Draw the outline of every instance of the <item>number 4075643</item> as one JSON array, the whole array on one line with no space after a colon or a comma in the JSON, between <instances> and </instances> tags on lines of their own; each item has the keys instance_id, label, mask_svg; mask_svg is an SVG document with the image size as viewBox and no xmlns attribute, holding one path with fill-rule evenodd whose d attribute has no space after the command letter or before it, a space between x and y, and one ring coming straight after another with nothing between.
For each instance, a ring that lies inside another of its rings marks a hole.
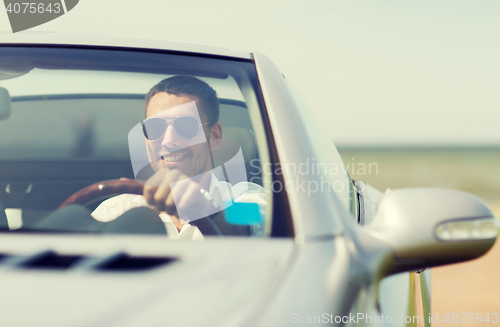
<instances>
[{"instance_id":1,"label":"number 4075643","mask_svg":"<svg viewBox=\"0 0 500 327\"><path fill-rule=\"evenodd\" d=\"M14 13L31 14L48 12L51 13L56 13L56 14L61 12L61 3L50 3L46 5L42 3L9 3L5 10L9 13Z\"/></svg>"},{"instance_id":2,"label":"number 4075643","mask_svg":"<svg viewBox=\"0 0 500 327\"><path fill-rule=\"evenodd\" d=\"M470 324L477 323L498 323L498 314L494 313L490 315L489 313L483 317L481 313L473 314L475 313L451 313L453 314L448 313L445 317L443 321L450 323L472 323Z\"/></svg>"}]
</instances>

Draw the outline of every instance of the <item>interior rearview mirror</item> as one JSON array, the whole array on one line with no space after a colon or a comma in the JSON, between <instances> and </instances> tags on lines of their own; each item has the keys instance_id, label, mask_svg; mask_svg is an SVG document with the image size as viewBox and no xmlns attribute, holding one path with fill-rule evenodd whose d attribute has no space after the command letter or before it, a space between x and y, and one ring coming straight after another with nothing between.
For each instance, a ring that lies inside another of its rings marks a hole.
<instances>
[{"instance_id":1,"label":"interior rearview mirror","mask_svg":"<svg viewBox=\"0 0 500 327\"><path fill-rule=\"evenodd\" d=\"M399 272L460 262L469 260L479 257L484 254L492 247L498 234L500 223L483 200L471 194L456 190L436 188L410 188L406 189L393 190L381 200L375 217L372 223L366 226L366 231L373 237L382 241L387 245L392 253L392 260L387 260L382 275L388 275Z\"/></svg>"}]
</instances>

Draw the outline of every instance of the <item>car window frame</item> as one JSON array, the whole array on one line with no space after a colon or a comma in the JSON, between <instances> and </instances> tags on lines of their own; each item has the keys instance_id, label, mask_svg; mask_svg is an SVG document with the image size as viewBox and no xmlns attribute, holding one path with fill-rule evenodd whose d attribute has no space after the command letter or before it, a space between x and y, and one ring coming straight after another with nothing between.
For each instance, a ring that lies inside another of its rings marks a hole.
<instances>
[{"instance_id":1,"label":"car window frame","mask_svg":"<svg viewBox=\"0 0 500 327\"><path fill-rule=\"evenodd\" d=\"M41 48L64 49L98 50L127 52L150 53L184 56L202 58L206 58L236 62L250 63L252 68L246 71L249 77L250 85L253 89L258 106L265 139L270 162L273 165L279 164L280 162L271 126L257 72L257 69L252 55L250 59L204 53L186 52L177 50L173 50L153 48L139 48L124 46L81 45L69 44L48 44L26 43L1 43L0 48L8 47L15 48ZM294 228L289 201L285 189L280 192L272 192L271 212L272 224L269 235L271 238L276 237L295 237ZM284 184L283 175L277 175L274 171L270 177L272 181L278 181ZM252 124L260 123L252 121Z\"/></svg>"}]
</instances>

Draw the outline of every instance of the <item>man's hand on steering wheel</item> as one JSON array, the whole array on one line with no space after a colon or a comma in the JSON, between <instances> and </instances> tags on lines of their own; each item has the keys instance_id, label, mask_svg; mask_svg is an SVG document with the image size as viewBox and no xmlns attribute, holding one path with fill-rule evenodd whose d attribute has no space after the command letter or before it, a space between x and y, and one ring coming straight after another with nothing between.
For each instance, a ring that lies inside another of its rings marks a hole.
<instances>
[{"instance_id":1,"label":"man's hand on steering wheel","mask_svg":"<svg viewBox=\"0 0 500 327\"><path fill-rule=\"evenodd\" d=\"M143 194L147 202L152 205L160 212L165 212L171 216L176 216L181 220L192 220L191 217L196 217L207 216L214 213L214 206L218 205L209 199L210 195L203 195L209 190L203 190L202 185L206 185L205 188L209 187L211 173L207 172L196 178L189 177L176 168L167 172L160 170L147 180L144 186Z\"/></svg>"}]
</instances>

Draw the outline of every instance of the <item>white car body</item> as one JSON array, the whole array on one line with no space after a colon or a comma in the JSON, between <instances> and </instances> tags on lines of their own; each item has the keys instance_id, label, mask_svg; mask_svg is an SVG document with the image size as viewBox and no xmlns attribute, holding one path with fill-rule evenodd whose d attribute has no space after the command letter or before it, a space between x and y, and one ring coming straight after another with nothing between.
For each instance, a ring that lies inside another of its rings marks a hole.
<instances>
[{"instance_id":1,"label":"white car body","mask_svg":"<svg viewBox=\"0 0 500 327\"><path fill-rule=\"evenodd\" d=\"M334 318L360 313L376 316L404 317L413 315L415 278L419 279L425 301L419 304L429 311L430 271L420 274L405 272L385 278L380 285L371 283L359 263L359 258L342 226L342 221L357 221L363 226L373 221L377 205L384 194L368 186L359 189L354 216L345 205L348 201L330 193L304 198L298 193L288 193L289 214L294 225L294 237L277 239L215 238L199 242L182 241L171 242L159 236L23 234L5 234L0 237L0 253L20 257L0 263L0 326L201 326L275 326L308 325L308 319L321 317L321 322L313 321L317 325L343 325ZM314 124L307 121L310 114L293 99L281 73L268 58L259 53L239 52L221 49L141 40L80 38L52 36L36 35L3 35L0 46L13 45L109 47L126 49L147 49L254 61L277 152L282 161L300 163L304 157L321 157L326 162L342 162L333 144L320 137L313 136ZM121 272L92 269L84 265L65 271L30 269L19 266L20 261L43 253L48 250L59 255L75 255L102 260L124 253L130 256L155 256L173 258L173 262L149 271ZM284 171L283 180L312 180L320 176L295 176ZM405 326L405 322L387 324L382 322L365 323L357 321L359 326Z\"/></svg>"}]
</instances>

